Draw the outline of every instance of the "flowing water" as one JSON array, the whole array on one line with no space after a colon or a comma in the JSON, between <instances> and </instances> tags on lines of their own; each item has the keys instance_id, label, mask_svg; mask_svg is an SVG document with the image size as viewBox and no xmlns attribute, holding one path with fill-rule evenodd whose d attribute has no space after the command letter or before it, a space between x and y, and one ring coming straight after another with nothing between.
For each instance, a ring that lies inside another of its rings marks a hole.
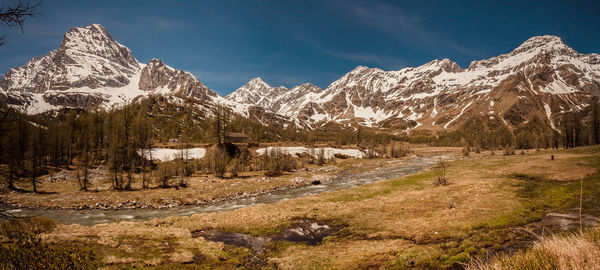
<instances>
[{"instance_id":1,"label":"flowing water","mask_svg":"<svg viewBox=\"0 0 600 270\"><path fill-rule=\"evenodd\" d=\"M406 161L399 162L395 167L383 168L361 173L354 173L342 172L333 178L331 182L322 184L275 191L251 197L214 203L205 205L176 207L172 208L156 209L152 208L144 209L102 210L97 209L91 210L48 210L14 209L12 214L20 216L44 216L66 224L75 223L85 225L92 225L120 221L143 221L155 218L162 218L175 215L187 216L199 213L227 211L254 205L274 203L290 199L315 195L320 193L341 190L382 180L391 179L418 172L436 163L441 159L448 160L453 157L446 155L436 155L433 154L421 157L414 156Z\"/></svg>"}]
</instances>

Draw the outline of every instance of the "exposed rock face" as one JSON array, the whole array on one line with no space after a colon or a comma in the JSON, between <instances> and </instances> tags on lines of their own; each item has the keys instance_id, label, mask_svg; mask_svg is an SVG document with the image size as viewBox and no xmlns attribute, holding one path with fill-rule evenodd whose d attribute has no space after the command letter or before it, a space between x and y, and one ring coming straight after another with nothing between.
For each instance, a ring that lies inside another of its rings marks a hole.
<instances>
[{"instance_id":1,"label":"exposed rock face","mask_svg":"<svg viewBox=\"0 0 600 270\"><path fill-rule=\"evenodd\" d=\"M23 109L31 114L64 107L90 109L97 107L107 108L126 104L141 96L152 94L159 94L198 99L210 102L220 97L189 73L169 67L155 58L147 65L139 63L128 48L117 42L101 25L94 24L89 26L70 29L64 36L59 48L40 59L34 58L22 67L12 68L0 82L0 100Z\"/></svg>"},{"instance_id":2,"label":"exposed rock face","mask_svg":"<svg viewBox=\"0 0 600 270\"><path fill-rule=\"evenodd\" d=\"M278 126L285 126L289 123L288 118L282 116L262 107L256 106L249 106L248 109L248 118L255 120L265 125Z\"/></svg>"},{"instance_id":3,"label":"exposed rock face","mask_svg":"<svg viewBox=\"0 0 600 270\"><path fill-rule=\"evenodd\" d=\"M158 59L152 59L149 64L142 69L139 84L139 89L146 91L158 91L162 93L169 93L186 97L192 97L204 100L208 100L218 96L214 92L207 87L190 73L184 71L178 70L166 65Z\"/></svg>"},{"instance_id":4,"label":"exposed rock face","mask_svg":"<svg viewBox=\"0 0 600 270\"><path fill-rule=\"evenodd\" d=\"M95 24L85 27L73 28L64 35L63 40L58 49L41 58L32 58L26 65L16 68L12 68L0 82L0 87L9 91L13 90L40 93L52 90L64 90L75 88L87 87L91 89L102 87L122 87L129 84L132 76L140 71L139 64L129 49L115 41L111 35L100 25Z\"/></svg>"},{"instance_id":5,"label":"exposed rock face","mask_svg":"<svg viewBox=\"0 0 600 270\"><path fill-rule=\"evenodd\" d=\"M108 100L100 94L73 93L66 94L58 93L48 93L43 96L44 101L53 106L60 107L65 107L78 108L89 109L94 108L98 106L102 103Z\"/></svg>"}]
</instances>

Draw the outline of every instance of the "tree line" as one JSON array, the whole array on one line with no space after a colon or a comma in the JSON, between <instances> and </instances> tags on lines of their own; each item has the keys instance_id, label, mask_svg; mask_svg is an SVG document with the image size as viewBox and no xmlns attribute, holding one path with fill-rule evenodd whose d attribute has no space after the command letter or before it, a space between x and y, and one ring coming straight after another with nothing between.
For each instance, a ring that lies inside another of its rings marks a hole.
<instances>
[{"instance_id":1,"label":"tree line","mask_svg":"<svg viewBox=\"0 0 600 270\"><path fill-rule=\"evenodd\" d=\"M453 146L486 149L502 149L511 148L515 149L566 148L600 144L600 108L598 97L594 97L590 105L579 111L562 112L554 118L554 128L547 118L535 116L530 120L511 129L500 119L487 116L475 116L467 119L459 129L451 131L441 131L435 134L429 131L415 131L406 139L412 143L422 143L437 146Z\"/></svg>"},{"instance_id":2,"label":"tree line","mask_svg":"<svg viewBox=\"0 0 600 270\"><path fill-rule=\"evenodd\" d=\"M226 143L225 134L229 131L243 131L250 137L250 145L263 142L300 142L310 146L320 142L331 146L350 145L373 150L369 152L395 157L405 155L401 142L424 143L436 146L458 146L482 149L564 148L596 144L600 143L600 108L597 97L593 99L592 105L578 112L566 112L557 116L556 129L552 128L546 118L535 117L511 130L499 119L484 117L474 117L466 121L460 129L433 134L427 131L414 131L409 135L397 135L389 131L370 128L344 127L333 122L314 130L300 129L293 125L283 126L268 126L236 115L222 106L196 106L197 101L174 102L165 96L152 96L121 108L107 111L98 110L90 111L66 109L50 114L26 115L3 104L0 108L0 162L5 165L2 173L7 180L9 188L16 188L15 183L27 179L31 184L33 191L37 191L37 178L48 173L51 168L65 168L74 170L81 190L88 190L90 169L103 165L108 168L113 189L131 189L134 175L141 175L143 189L149 187L152 179L158 179L162 186L169 186L168 180L174 176L184 179L196 170L200 170L222 176L228 171L234 176L243 171L273 168L285 170L298 167L290 162L278 163L273 160L288 160L280 153L272 153L255 162L247 148ZM177 140L181 151L180 158L173 164L160 166L152 162L151 152L146 152L155 144L168 142ZM194 143L202 143L215 145L208 150L210 158L200 163L190 164L186 151ZM186 185L182 179L178 185Z\"/></svg>"}]
</instances>

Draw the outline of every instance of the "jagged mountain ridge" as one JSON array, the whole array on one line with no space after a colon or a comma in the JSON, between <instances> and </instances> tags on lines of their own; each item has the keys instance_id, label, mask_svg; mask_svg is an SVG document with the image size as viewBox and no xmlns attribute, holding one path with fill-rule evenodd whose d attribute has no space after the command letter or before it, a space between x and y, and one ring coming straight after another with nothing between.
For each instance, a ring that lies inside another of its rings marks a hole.
<instances>
[{"instance_id":1,"label":"jagged mountain ridge","mask_svg":"<svg viewBox=\"0 0 600 270\"><path fill-rule=\"evenodd\" d=\"M473 61L466 70L448 59L436 60L415 68L406 68L396 71L384 71L380 69L359 66L332 83L320 94L306 95L295 101L294 109L271 108L276 112L314 127L328 121L352 124L357 123L370 126L384 126L402 128L448 129L456 127L467 118L477 115L501 118L508 126L516 126L536 116L548 119L549 124L554 126L553 115L565 111L582 108L592 95L600 95L600 57L596 54L581 55L563 43L560 38L553 36L538 36L529 39L509 53L481 61Z\"/></svg>"},{"instance_id":2,"label":"jagged mountain ridge","mask_svg":"<svg viewBox=\"0 0 600 270\"><path fill-rule=\"evenodd\" d=\"M314 128L331 121L352 125L358 124L407 130L412 129L455 129L466 119L477 115L500 119L510 126L516 126L536 116L548 119L550 125L554 126L553 116L560 112L581 108L592 95L600 95L600 57L596 54L581 55L563 43L557 36L534 36L509 53L481 61L474 61L465 69L448 59L435 60L418 67L391 71L359 66L332 83L324 90L309 83L288 89L282 86L273 88L259 78L255 78L225 98L218 95L190 73L173 68L154 58L147 64L139 63L128 48L119 43L99 24L74 28L66 33L58 49L39 59L33 58L24 66L11 69L0 82L0 99L31 114L65 107L89 109L98 107L109 108L122 105L150 94L156 94L198 99L205 105L223 104L237 113L266 124L294 122L299 126Z\"/></svg>"},{"instance_id":3,"label":"jagged mountain ridge","mask_svg":"<svg viewBox=\"0 0 600 270\"><path fill-rule=\"evenodd\" d=\"M261 107L278 113L282 115L286 115L286 112L293 111L293 109L298 107L297 102L305 99L308 95L321 93L322 89L310 83L305 83L288 89L284 86L274 87L265 82L259 77L253 79L227 96L225 98L233 102Z\"/></svg>"}]
</instances>

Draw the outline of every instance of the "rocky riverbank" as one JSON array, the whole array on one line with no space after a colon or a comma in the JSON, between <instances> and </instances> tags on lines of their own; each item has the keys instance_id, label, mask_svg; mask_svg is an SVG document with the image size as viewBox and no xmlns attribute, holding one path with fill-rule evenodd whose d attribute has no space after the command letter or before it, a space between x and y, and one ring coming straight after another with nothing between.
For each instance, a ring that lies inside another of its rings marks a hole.
<instances>
[{"instance_id":1,"label":"rocky riverbank","mask_svg":"<svg viewBox=\"0 0 600 270\"><path fill-rule=\"evenodd\" d=\"M248 181L256 183L256 187L241 191L234 190L218 192L209 197L204 194L196 197L198 186L192 186L188 188L156 188L144 190L136 190L116 191L112 190L100 191L82 191L59 193L26 193L19 191L5 192L5 203L9 208L20 209L25 208L39 210L49 209L78 210L118 210L145 209L149 208L160 209L185 206L202 205L208 205L220 202L248 198L276 191L291 189L312 185L324 184L330 182L333 177L329 175L316 174L309 178L299 177L284 180L270 177L259 177ZM56 177L47 177L53 184L66 180L65 173L58 173ZM234 180L220 180L231 182L229 188L244 184ZM216 180L203 182L217 183Z\"/></svg>"}]
</instances>

